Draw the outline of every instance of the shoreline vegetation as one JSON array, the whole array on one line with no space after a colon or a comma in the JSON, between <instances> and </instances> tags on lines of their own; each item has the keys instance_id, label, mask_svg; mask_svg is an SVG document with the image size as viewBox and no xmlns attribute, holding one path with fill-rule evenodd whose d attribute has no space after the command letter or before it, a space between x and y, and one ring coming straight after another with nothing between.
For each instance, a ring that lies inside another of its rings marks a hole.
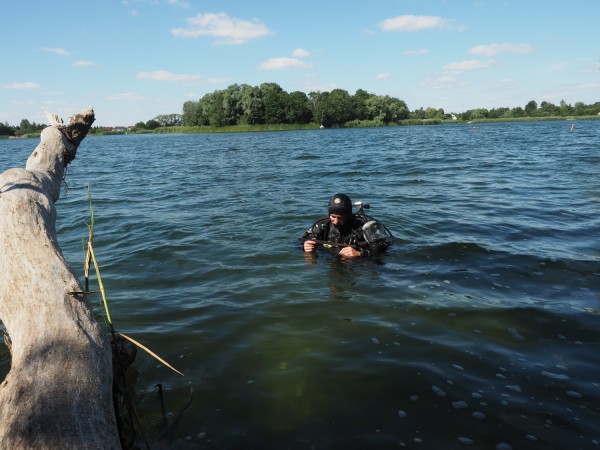
<instances>
[{"instance_id":1,"label":"shoreline vegetation","mask_svg":"<svg viewBox=\"0 0 600 450\"><path fill-rule=\"evenodd\" d=\"M206 94L197 101L186 101L182 106L182 114L163 114L144 122L139 122L131 126L93 127L88 134L144 134L242 132L302 130L342 128L353 128L470 123L600 119L600 101L589 105L580 102L570 105L563 100L557 105L544 100L539 104L532 99L523 107L478 108L459 113L445 111L441 108L421 108L410 111L404 100L386 95L376 95L359 88L353 95L342 89L334 89L329 92L286 92L277 83L270 82L255 86L236 84ZM35 124L23 119L18 127L0 123L0 137L37 137L46 124Z\"/></svg>"},{"instance_id":2,"label":"shoreline vegetation","mask_svg":"<svg viewBox=\"0 0 600 450\"><path fill-rule=\"evenodd\" d=\"M315 130L321 127L317 124L312 123L308 124L271 124L251 125L209 126L172 126L160 127L150 130L105 130L99 127L90 131L89 135L114 135L137 134L186 134L219 133L266 132L282 131ZM455 125L494 123L527 122L554 121L561 121L572 122L584 120L600 120L600 116L570 116L530 117L516 118L474 119L469 121L441 119L409 119L394 123L387 124L383 123L360 122L338 126L329 127L332 129L357 128L397 127L406 126L427 126L448 124ZM17 136L0 135L0 139L10 139L39 138L41 131L37 131Z\"/></svg>"},{"instance_id":3,"label":"shoreline vegetation","mask_svg":"<svg viewBox=\"0 0 600 450\"><path fill-rule=\"evenodd\" d=\"M563 117L557 116L556 117L520 118L476 119L469 121L450 120L440 119L410 119L395 123L386 124L382 123L375 124L371 123L358 123L350 125L331 127L332 128L364 128L437 125L448 124L456 125L463 124L471 124L511 122L563 121L573 122L577 120L600 120L600 116ZM309 130L319 129L320 125L314 124L298 125L281 124L277 125L240 125L220 127L203 126L188 127L184 126L160 127L146 133L169 134L241 132L278 131ZM120 134L127 134L123 132Z\"/></svg>"}]
</instances>

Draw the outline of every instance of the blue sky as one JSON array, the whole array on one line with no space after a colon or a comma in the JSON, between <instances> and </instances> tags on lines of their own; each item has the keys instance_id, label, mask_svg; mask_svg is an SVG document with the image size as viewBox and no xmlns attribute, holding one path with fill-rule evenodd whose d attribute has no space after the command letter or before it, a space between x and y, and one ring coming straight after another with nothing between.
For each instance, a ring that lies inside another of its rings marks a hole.
<instances>
[{"instance_id":1,"label":"blue sky","mask_svg":"<svg viewBox=\"0 0 600 450\"><path fill-rule=\"evenodd\" d=\"M274 82L287 91L330 91L338 87L352 94L358 89L404 99L410 110L429 107L442 108L447 112L461 112L469 109L524 106L529 100L588 104L600 101L600 38L598 34L599 0L558 1L552 0L372 0L368 1L340 0L299 1L277 0L102 0L20 1L6 1L0 33L3 45L0 79L0 122L18 125L22 118L46 124L45 110L65 117L92 105L97 115L95 126L128 126L164 114L181 113L183 103L232 84Z\"/></svg>"}]
</instances>

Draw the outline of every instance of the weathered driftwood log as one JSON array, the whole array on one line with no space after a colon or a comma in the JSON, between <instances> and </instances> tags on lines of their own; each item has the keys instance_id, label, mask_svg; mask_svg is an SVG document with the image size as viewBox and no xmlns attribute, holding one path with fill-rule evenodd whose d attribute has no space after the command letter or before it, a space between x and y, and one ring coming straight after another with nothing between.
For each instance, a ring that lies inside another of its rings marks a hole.
<instances>
[{"instance_id":1,"label":"weathered driftwood log","mask_svg":"<svg viewBox=\"0 0 600 450\"><path fill-rule=\"evenodd\" d=\"M0 175L0 319L4 324L12 345L12 359L10 371L0 386L0 448L37 449L111 449L120 447L112 397L112 363L110 343L95 320L89 302L79 293L83 290L77 278L66 262L57 241L55 228L56 214L54 203L58 200L65 167L75 156L78 145L85 136L94 120L94 113L91 108L72 117L67 126L55 116L51 117L53 125L43 130L40 143L27 161L26 169L10 169Z\"/></svg>"}]
</instances>

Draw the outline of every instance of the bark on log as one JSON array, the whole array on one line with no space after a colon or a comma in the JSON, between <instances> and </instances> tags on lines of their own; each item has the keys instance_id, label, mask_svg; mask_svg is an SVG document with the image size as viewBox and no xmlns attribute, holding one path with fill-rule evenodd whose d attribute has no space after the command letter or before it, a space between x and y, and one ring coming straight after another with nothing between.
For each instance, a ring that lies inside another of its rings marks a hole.
<instances>
[{"instance_id":1,"label":"bark on log","mask_svg":"<svg viewBox=\"0 0 600 450\"><path fill-rule=\"evenodd\" d=\"M10 169L0 175L0 317L12 342L12 359L10 371L0 386L0 448L37 449L115 449L120 447L112 397L112 363L111 346L104 332L95 321L91 307L83 295L73 293L84 291L77 278L66 262L57 241L55 228L56 214L54 203L58 200L65 167L75 156L78 145L85 136L94 120L94 113L91 108L72 117L68 126L54 116L54 124L42 130L40 143L27 161L25 169Z\"/></svg>"}]
</instances>

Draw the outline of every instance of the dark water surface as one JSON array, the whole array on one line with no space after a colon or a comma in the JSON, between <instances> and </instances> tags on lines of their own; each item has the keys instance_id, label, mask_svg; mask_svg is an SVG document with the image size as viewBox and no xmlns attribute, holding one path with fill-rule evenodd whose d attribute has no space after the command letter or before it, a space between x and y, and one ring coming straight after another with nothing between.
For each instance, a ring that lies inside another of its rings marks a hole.
<instances>
[{"instance_id":1,"label":"dark water surface","mask_svg":"<svg viewBox=\"0 0 600 450\"><path fill-rule=\"evenodd\" d=\"M564 449L600 449L600 121L579 121L571 134L569 121L551 122L231 134L87 137L68 172L68 186L57 205L59 241L68 260L83 278L82 239L87 239L88 201L82 186L90 183L95 215L95 245L115 327L156 351L186 376L179 376L140 352L131 375L137 406L152 449L384 449L391 448ZM329 195L339 191L372 204L371 214L385 222L397 238L393 249L380 260L343 261L325 254L311 259L298 250L296 238L324 212ZM37 140L0 141L0 170L25 163ZM163 385L167 430L156 385ZM3 372L7 370L7 351L2 348ZM93 298L96 311L101 314L100 298Z\"/></svg>"}]
</instances>

